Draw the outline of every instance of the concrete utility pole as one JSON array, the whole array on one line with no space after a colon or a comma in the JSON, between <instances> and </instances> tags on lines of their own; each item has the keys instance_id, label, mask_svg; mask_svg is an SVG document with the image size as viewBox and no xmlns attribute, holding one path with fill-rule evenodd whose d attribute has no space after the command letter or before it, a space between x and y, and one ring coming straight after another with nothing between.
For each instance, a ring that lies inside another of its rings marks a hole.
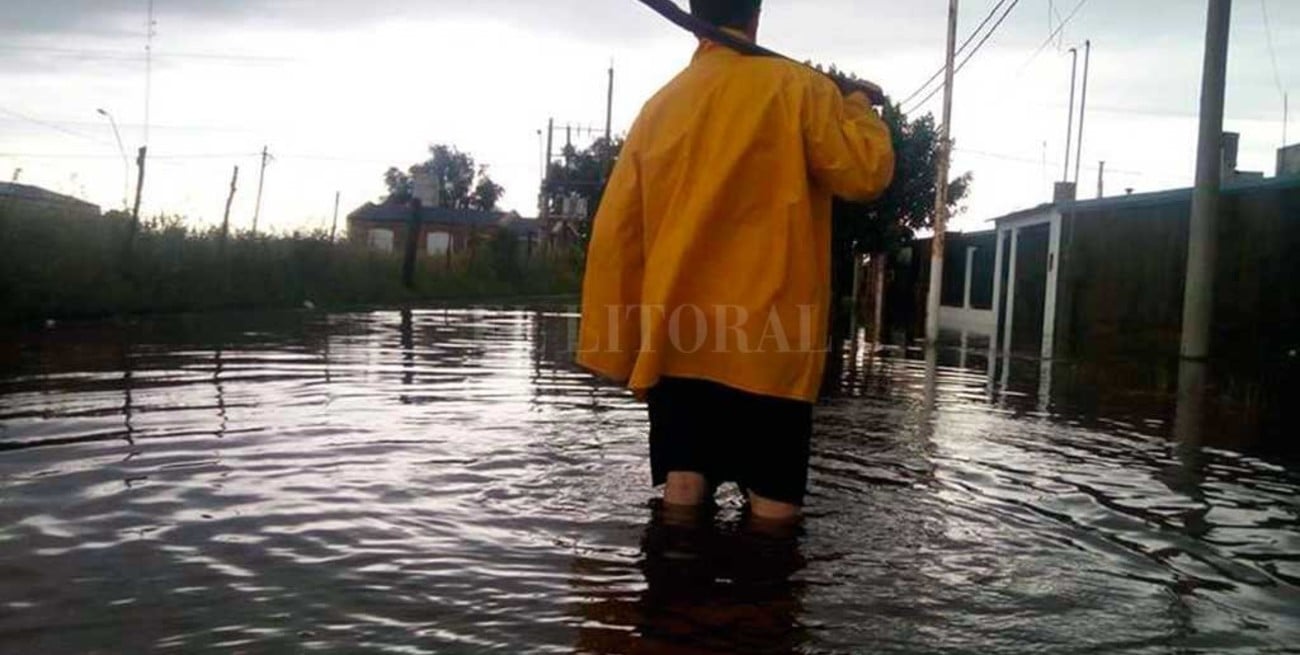
<instances>
[{"instance_id":1,"label":"concrete utility pole","mask_svg":"<svg viewBox=\"0 0 1300 655\"><path fill-rule=\"evenodd\" d=\"M341 195L341 191L336 191L333 218L330 242L334 243L336 239L336 236Z\"/></svg>"},{"instance_id":2,"label":"concrete utility pole","mask_svg":"<svg viewBox=\"0 0 1300 655\"><path fill-rule=\"evenodd\" d=\"M1073 125L1077 76L1078 52L1077 48L1071 48L1070 51L1073 57L1070 96L1069 101L1069 117L1067 125L1067 135L1064 171L1061 182L1070 182L1069 171L1070 158L1072 147L1073 131Z\"/></svg>"},{"instance_id":3,"label":"concrete utility pole","mask_svg":"<svg viewBox=\"0 0 1300 655\"><path fill-rule=\"evenodd\" d=\"M257 234L263 193L265 173L268 160L270 156L268 147L264 146L261 155L261 165L255 207L255 213L253 218L252 233Z\"/></svg>"},{"instance_id":4,"label":"concrete utility pole","mask_svg":"<svg viewBox=\"0 0 1300 655\"><path fill-rule=\"evenodd\" d=\"M1098 184L1097 197L1099 199L1104 197L1104 179L1106 162L1104 160L1099 162Z\"/></svg>"},{"instance_id":5,"label":"concrete utility pole","mask_svg":"<svg viewBox=\"0 0 1300 655\"><path fill-rule=\"evenodd\" d=\"M1231 10L1231 0L1209 0L1206 41L1202 85L1197 166L1189 230L1188 259L1185 287L1181 353L1184 359L1199 360L1209 357L1217 244L1217 223L1220 197L1224 108Z\"/></svg>"},{"instance_id":6,"label":"concrete utility pole","mask_svg":"<svg viewBox=\"0 0 1300 655\"><path fill-rule=\"evenodd\" d=\"M228 239L229 231L229 218L231 209L236 191L239 172L239 167L235 165L230 185L229 193L224 212L221 234L221 243L223 247Z\"/></svg>"},{"instance_id":7,"label":"concrete utility pole","mask_svg":"<svg viewBox=\"0 0 1300 655\"><path fill-rule=\"evenodd\" d=\"M607 143L611 142L612 138L612 117L614 93L615 70L611 61L611 66L608 72L609 76L607 103L607 111L605 129L605 138Z\"/></svg>"},{"instance_id":8,"label":"concrete utility pole","mask_svg":"<svg viewBox=\"0 0 1300 655\"><path fill-rule=\"evenodd\" d=\"M1085 59L1079 111L1079 123L1074 181L1077 195L1079 193L1078 184L1080 179L1084 142L1084 130L1086 114L1090 68L1091 43L1089 39L1085 43Z\"/></svg>"},{"instance_id":9,"label":"concrete utility pole","mask_svg":"<svg viewBox=\"0 0 1300 655\"><path fill-rule=\"evenodd\" d=\"M926 342L934 345L939 339L939 317L941 302L948 210L950 162L951 156L951 126L954 84L956 39L958 23L958 0L950 0L948 22L943 115L936 187L934 235L932 241L930 280L927 302L926 331Z\"/></svg>"}]
</instances>

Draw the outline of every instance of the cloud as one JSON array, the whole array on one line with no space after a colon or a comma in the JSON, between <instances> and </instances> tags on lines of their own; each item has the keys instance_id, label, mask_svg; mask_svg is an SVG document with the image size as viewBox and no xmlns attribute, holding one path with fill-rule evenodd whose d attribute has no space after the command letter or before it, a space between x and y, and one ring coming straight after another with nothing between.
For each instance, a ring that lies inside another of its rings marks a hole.
<instances>
[{"instance_id":1,"label":"cloud","mask_svg":"<svg viewBox=\"0 0 1300 655\"><path fill-rule=\"evenodd\" d=\"M471 16L492 18L544 30L582 34L590 38L617 38L637 33L646 22L632 2L592 2L588 0L550 0L543 2L512 0L373 0L365 3L352 0L157 0L154 17L163 26L169 21L245 24L267 29L291 29L306 30L354 27L360 24L409 20L424 21ZM146 0L63 0L57 3L46 0L9 0L5 21L0 24L0 33L40 36L74 34L108 36L143 35L147 13Z\"/></svg>"}]
</instances>

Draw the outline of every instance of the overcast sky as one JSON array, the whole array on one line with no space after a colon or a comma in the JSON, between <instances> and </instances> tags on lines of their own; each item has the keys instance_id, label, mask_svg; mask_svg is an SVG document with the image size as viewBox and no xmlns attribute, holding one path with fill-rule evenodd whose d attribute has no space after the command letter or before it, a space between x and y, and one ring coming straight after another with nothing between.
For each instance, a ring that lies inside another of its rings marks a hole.
<instances>
[{"instance_id":1,"label":"overcast sky","mask_svg":"<svg viewBox=\"0 0 1300 655\"><path fill-rule=\"evenodd\" d=\"M219 223L233 165L242 167L232 223L244 228L252 221L259 151L266 144L275 158L267 171L262 224L282 230L328 226L335 191L342 191L344 213L383 194L383 170L420 161L430 143L449 143L473 154L507 190L504 206L534 216L541 163L540 132L548 120L603 128L606 74L611 59L618 70L614 130L626 131L643 102L688 62L695 42L632 0L157 0L145 212L182 214L196 223ZM1084 198L1096 194L1098 160L1107 161L1106 194L1187 186L1192 179L1206 2L1196 0L1039 0L1020 0L1008 19L958 76L954 120L955 172L973 171L975 187L957 227L975 229L986 219L1050 199L1051 182L1063 174L1071 48L1090 38L1094 45L1081 179ZM123 204L124 168L111 128L97 107L114 114L130 155L145 140L147 0L8 0L0 29L0 172L5 180L21 167L21 180L85 198L108 209ZM881 83L896 99L910 96L941 64L947 3L940 0L767 0L761 41L798 58L831 62ZM1290 90L1300 115L1300 1L1238 0L1234 7L1226 129L1243 132L1241 169L1272 173L1283 136L1282 89ZM962 39L986 16L997 0L963 0L961 14ZM1078 7L1059 38L1040 50L1047 36ZM1300 141L1300 121L1293 120L1290 141ZM939 94L920 110L939 112Z\"/></svg>"}]
</instances>

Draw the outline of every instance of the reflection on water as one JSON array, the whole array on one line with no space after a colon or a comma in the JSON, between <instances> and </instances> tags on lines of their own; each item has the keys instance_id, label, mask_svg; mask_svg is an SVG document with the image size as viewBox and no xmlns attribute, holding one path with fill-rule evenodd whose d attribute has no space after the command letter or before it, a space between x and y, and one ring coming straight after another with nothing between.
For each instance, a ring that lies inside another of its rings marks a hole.
<instances>
[{"instance_id":1,"label":"reflection on water","mask_svg":"<svg viewBox=\"0 0 1300 655\"><path fill-rule=\"evenodd\" d=\"M818 411L809 517L800 536L769 535L745 525L734 490L713 519L696 525L663 520L648 502L644 410L623 393L591 379L568 363L575 317L562 309L442 310L341 315L265 314L71 326L5 337L0 353L0 653L185 652L206 647L259 651L695 653L767 652L1255 652L1300 644L1300 484L1292 443L1277 434L1275 412L1250 401L1257 388L1212 370L1134 364L1090 368L989 356L987 342L968 335L958 346L928 354L854 341L835 357L828 397Z\"/></svg>"}]
</instances>

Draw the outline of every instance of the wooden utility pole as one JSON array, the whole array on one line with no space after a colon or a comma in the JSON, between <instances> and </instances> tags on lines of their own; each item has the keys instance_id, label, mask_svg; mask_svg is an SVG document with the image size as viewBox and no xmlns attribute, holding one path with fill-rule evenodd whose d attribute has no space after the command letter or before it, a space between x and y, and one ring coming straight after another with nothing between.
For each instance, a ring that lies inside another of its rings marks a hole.
<instances>
[{"instance_id":1,"label":"wooden utility pole","mask_svg":"<svg viewBox=\"0 0 1300 655\"><path fill-rule=\"evenodd\" d=\"M1231 10L1231 0L1209 0L1201 98L1197 166L1190 221L1187 268L1184 297L1181 354L1184 359L1201 360L1209 356L1214 295L1213 291L1217 252L1217 227L1221 182L1224 108Z\"/></svg>"},{"instance_id":2,"label":"wooden utility pole","mask_svg":"<svg viewBox=\"0 0 1300 655\"><path fill-rule=\"evenodd\" d=\"M262 201L265 173L269 156L269 149L265 145L261 153L261 163L255 207L255 213L253 218L252 233L257 234L260 215L260 210Z\"/></svg>"},{"instance_id":3,"label":"wooden utility pole","mask_svg":"<svg viewBox=\"0 0 1300 655\"><path fill-rule=\"evenodd\" d=\"M926 329L926 342L934 345L939 339L939 317L941 302L948 213L949 183L951 148L951 127L955 69L954 71L958 15L958 0L949 0L949 8L945 76L943 118L940 137L935 207L934 235L932 241L930 280L927 302Z\"/></svg>"},{"instance_id":4,"label":"wooden utility pole","mask_svg":"<svg viewBox=\"0 0 1300 655\"><path fill-rule=\"evenodd\" d=\"M236 191L239 172L239 168L236 164L234 168L227 201L225 207L221 232L221 238L220 242L223 248L228 240L229 232L229 221L230 213Z\"/></svg>"},{"instance_id":5,"label":"wooden utility pole","mask_svg":"<svg viewBox=\"0 0 1300 655\"><path fill-rule=\"evenodd\" d=\"M418 251L418 239L421 221L421 200L413 198L410 203L410 212L407 225L402 274L403 285L410 290L414 289L414 279L416 259Z\"/></svg>"},{"instance_id":6,"label":"wooden utility pole","mask_svg":"<svg viewBox=\"0 0 1300 655\"><path fill-rule=\"evenodd\" d=\"M341 196L341 191L336 191L336 193L332 226L330 236L331 243L335 243L338 222L338 218Z\"/></svg>"},{"instance_id":7,"label":"wooden utility pole","mask_svg":"<svg viewBox=\"0 0 1300 655\"><path fill-rule=\"evenodd\" d=\"M132 211L132 221L130 231L130 237L133 239L139 228L140 220L139 216L145 179L147 152L147 146L143 146L139 148L137 158L137 185L134 203Z\"/></svg>"},{"instance_id":8,"label":"wooden utility pole","mask_svg":"<svg viewBox=\"0 0 1300 655\"><path fill-rule=\"evenodd\" d=\"M549 236L552 200L550 183L551 179L551 166L553 159L553 154L555 123L554 118L549 118L545 143L545 150L542 182L539 197L539 218L544 233L542 237L544 243L549 247Z\"/></svg>"}]
</instances>

